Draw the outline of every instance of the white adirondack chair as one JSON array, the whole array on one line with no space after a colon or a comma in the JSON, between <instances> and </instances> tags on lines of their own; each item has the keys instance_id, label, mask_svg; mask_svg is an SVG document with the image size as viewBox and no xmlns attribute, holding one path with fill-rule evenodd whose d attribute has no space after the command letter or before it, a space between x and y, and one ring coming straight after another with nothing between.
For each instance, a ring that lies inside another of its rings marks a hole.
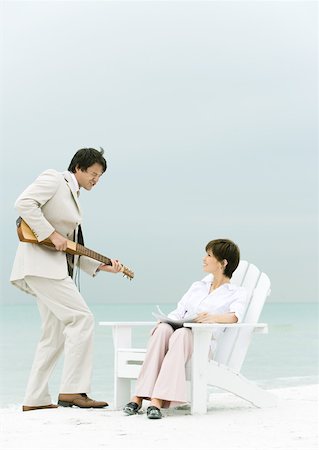
<instances>
[{"instance_id":1,"label":"white adirondack chair","mask_svg":"<svg viewBox=\"0 0 319 450\"><path fill-rule=\"evenodd\" d=\"M233 393L259 407L276 405L276 398L273 394L262 389L254 383L249 381L241 375L240 371L249 347L253 332L260 333L268 333L267 324L257 322L266 299L270 292L270 281L267 275L259 271L256 266L245 261L241 261L232 278L231 283L243 286L247 289L249 299L243 322L238 324L207 324L187 323L183 325L191 328L193 335L193 354L186 367L187 378L190 382L190 401L192 414L203 414L207 412L207 386L214 386ZM131 380L137 379L142 364L144 360L146 349L132 348L132 329L141 326L153 327L156 322L99 322L99 326L112 326L114 349L114 407L118 409L123 407L131 398ZM212 359L208 359L213 327L224 328L224 333L219 338L217 346Z\"/></svg>"}]
</instances>

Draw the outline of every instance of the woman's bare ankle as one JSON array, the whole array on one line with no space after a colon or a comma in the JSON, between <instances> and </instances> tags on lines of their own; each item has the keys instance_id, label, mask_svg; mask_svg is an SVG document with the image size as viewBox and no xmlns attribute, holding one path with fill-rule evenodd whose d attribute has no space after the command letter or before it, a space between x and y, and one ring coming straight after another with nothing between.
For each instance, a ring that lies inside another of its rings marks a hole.
<instances>
[{"instance_id":1,"label":"woman's bare ankle","mask_svg":"<svg viewBox=\"0 0 319 450\"><path fill-rule=\"evenodd\" d=\"M139 405L143 404L142 403L142 399L143 400L141 397L135 396L132 398L132 402L134 402L138 404Z\"/></svg>"},{"instance_id":2,"label":"woman's bare ankle","mask_svg":"<svg viewBox=\"0 0 319 450\"><path fill-rule=\"evenodd\" d=\"M162 406L163 400L155 398L152 398L151 401L151 405L157 407L157 408L161 408Z\"/></svg>"}]
</instances>

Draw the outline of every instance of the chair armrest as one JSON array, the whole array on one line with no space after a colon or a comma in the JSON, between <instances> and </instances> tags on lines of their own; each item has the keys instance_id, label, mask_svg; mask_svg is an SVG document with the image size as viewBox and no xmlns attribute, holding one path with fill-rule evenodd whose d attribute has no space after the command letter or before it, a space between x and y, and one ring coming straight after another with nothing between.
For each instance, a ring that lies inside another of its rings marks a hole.
<instances>
[{"instance_id":1,"label":"chair armrest","mask_svg":"<svg viewBox=\"0 0 319 450\"><path fill-rule=\"evenodd\" d=\"M214 323L210 324L206 323L205 324L201 323L184 323L184 327L195 329L199 329L201 328L206 329L221 328L223 329L228 328L232 329L233 328L237 329L240 328L253 328L253 332L263 334L267 334L268 332L268 324L264 323L228 323L230 324Z\"/></svg>"}]
</instances>

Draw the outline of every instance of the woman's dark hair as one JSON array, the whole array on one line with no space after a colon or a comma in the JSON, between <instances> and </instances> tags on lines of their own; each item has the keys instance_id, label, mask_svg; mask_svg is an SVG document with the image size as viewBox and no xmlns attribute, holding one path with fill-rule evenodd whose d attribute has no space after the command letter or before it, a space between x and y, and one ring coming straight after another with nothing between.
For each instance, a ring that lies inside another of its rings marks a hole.
<instances>
[{"instance_id":1,"label":"woman's dark hair","mask_svg":"<svg viewBox=\"0 0 319 450\"><path fill-rule=\"evenodd\" d=\"M235 243L230 240L226 239L216 239L209 242L206 246L206 252L211 251L215 258L220 262L226 259L228 263L224 270L224 275L231 279L233 273L237 267L239 263L240 259L240 251L238 247Z\"/></svg>"},{"instance_id":2,"label":"woman's dark hair","mask_svg":"<svg viewBox=\"0 0 319 450\"><path fill-rule=\"evenodd\" d=\"M100 146L100 151L93 148L83 148L78 150L73 157L68 167L68 171L75 173L77 167L78 168L83 171L85 171L91 166L96 163L101 165L103 169L103 174L107 168L107 164L105 158L103 157L104 151Z\"/></svg>"}]
</instances>

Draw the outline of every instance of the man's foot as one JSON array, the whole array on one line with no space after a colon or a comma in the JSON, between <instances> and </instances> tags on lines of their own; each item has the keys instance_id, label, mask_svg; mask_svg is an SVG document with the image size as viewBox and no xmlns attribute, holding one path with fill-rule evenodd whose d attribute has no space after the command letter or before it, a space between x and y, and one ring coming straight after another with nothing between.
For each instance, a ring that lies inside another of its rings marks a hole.
<instances>
[{"instance_id":1,"label":"man's foot","mask_svg":"<svg viewBox=\"0 0 319 450\"><path fill-rule=\"evenodd\" d=\"M36 406L29 406L23 405L22 407L22 411L28 411L44 409L49 409L58 408L58 405L52 404L48 404L50 405Z\"/></svg>"},{"instance_id":2,"label":"man's foot","mask_svg":"<svg viewBox=\"0 0 319 450\"><path fill-rule=\"evenodd\" d=\"M77 406L81 408L103 408L109 405L108 404L107 402L100 401L96 401L88 397L86 393L82 393L80 394L60 394L59 397L58 401L58 405L65 407L68 407Z\"/></svg>"},{"instance_id":3,"label":"man's foot","mask_svg":"<svg viewBox=\"0 0 319 450\"><path fill-rule=\"evenodd\" d=\"M128 415L132 415L137 414L140 409L141 409L141 405L140 405L135 402L130 402L124 406L123 411Z\"/></svg>"}]
</instances>

